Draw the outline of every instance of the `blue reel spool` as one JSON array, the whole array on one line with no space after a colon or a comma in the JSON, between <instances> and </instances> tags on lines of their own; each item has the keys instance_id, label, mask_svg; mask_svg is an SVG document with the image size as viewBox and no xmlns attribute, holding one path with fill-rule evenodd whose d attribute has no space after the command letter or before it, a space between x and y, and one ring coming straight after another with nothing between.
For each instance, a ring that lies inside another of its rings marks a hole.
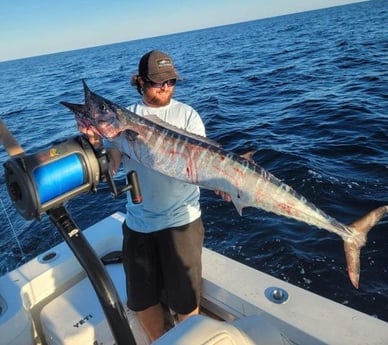
<instances>
[{"instance_id":1,"label":"blue reel spool","mask_svg":"<svg viewBox=\"0 0 388 345\"><path fill-rule=\"evenodd\" d=\"M83 136L78 136L56 144L50 148L31 155L23 155L14 157L5 162L5 175L8 191L15 206L25 219L29 219L38 218L49 209L61 205L67 200L79 194L96 189L100 178L100 169L99 162L91 145Z\"/></svg>"},{"instance_id":2,"label":"blue reel spool","mask_svg":"<svg viewBox=\"0 0 388 345\"><path fill-rule=\"evenodd\" d=\"M33 172L34 181L36 186L38 196L41 204L48 202L77 188L82 186L85 182L86 176L82 162L82 158L78 154L74 153L42 166L37 167Z\"/></svg>"}]
</instances>

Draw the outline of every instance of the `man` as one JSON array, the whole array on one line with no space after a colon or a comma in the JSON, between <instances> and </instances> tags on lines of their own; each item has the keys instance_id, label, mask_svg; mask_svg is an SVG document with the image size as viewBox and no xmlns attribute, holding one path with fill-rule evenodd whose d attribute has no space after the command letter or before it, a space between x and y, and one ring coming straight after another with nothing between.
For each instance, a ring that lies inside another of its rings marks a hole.
<instances>
[{"instance_id":1,"label":"man","mask_svg":"<svg viewBox=\"0 0 388 345\"><path fill-rule=\"evenodd\" d=\"M136 312L141 323L152 342L164 333L164 316L160 300L163 291L165 292L167 305L178 314L179 321L198 313L201 283L201 256L204 234L199 201L200 193L198 187L175 180L143 166L134 159L126 136L123 134L105 143L111 156L114 171L118 170L122 160L125 173L132 170L137 172L144 202L137 205L133 204L129 195L126 207L126 219L123 225L123 253L127 287L128 307ZM139 62L138 74L132 77L131 84L138 90L142 100L132 105L128 109L142 116L155 115L164 121L193 133L205 136L205 129L199 114L191 107L172 98L176 82L179 77L174 67L173 60L165 53L154 50L144 55Z\"/></svg>"}]
</instances>

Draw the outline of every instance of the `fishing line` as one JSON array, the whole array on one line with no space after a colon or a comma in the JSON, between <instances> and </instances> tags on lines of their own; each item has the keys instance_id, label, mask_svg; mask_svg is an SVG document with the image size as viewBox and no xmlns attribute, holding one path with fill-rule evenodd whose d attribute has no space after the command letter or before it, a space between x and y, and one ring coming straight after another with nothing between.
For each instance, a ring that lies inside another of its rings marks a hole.
<instances>
[{"instance_id":1,"label":"fishing line","mask_svg":"<svg viewBox=\"0 0 388 345\"><path fill-rule=\"evenodd\" d=\"M22 261L25 257L26 256L23 250L20 242L17 235L14 227L11 221L5 206L2 199L0 197L0 201L5 214L9 224L13 232L15 239L17 243L22 256L22 260L21 258Z\"/></svg>"},{"instance_id":2,"label":"fishing line","mask_svg":"<svg viewBox=\"0 0 388 345\"><path fill-rule=\"evenodd\" d=\"M75 188L83 185L85 181L85 173L81 158L75 153L68 156L39 167L34 170L33 175L41 204L45 203L74 189Z\"/></svg>"}]
</instances>

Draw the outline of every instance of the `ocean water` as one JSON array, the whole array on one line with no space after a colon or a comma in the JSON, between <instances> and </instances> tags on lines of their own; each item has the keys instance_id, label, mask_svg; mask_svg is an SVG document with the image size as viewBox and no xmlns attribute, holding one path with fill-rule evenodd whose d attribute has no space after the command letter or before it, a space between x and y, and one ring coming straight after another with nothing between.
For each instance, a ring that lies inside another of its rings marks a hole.
<instances>
[{"instance_id":1,"label":"ocean water","mask_svg":"<svg viewBox=\"0 0 388 345\"><path fill-rule=\"evenodd\" d=\"M177 83L175 98L188 103L198 110L205 122L208 136L226 148L239 153L255 150L254 160L326 212L344 223L349 223L376 207L388 203L388 10L387 1L378 0L314 11L177 34L0 63L0 116L27 153L34 153L49 146L54 142L77 134L73 115L59 101L83 102L82 79L86 80L92 90L125 107L139 98L129 83L130 77L136 70L139 58L148 50L161 49L172 55L183 80ZM360 289L353 289L347 277L342 241L337 235L256 209L246 209L241 218L231 203L227 203L208 191L203 191L201 200L206 231L205 246L248 265L323 296L388 321L388 217L380 222L369 235L367 245L362 251ZM60 241L61 237L45 215L41 220L25 221L14 209L7 194L3 168L0 172L0 273L4 274ZM96 194L85 194L68 201L67 206L79 226L84 228L118 210L124 211L125 198L112 199L106 185L102 182ZM0 150L0 162L4 163L8 157L4 150Z\"/></svg>"}]
</instances>

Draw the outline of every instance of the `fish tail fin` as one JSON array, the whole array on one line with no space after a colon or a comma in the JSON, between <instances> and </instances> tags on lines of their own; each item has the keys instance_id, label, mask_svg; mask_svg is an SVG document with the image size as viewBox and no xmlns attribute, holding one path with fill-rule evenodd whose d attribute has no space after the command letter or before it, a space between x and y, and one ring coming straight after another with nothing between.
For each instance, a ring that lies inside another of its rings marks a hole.
<instances>
[{"instance_id":1,"label":"fish tail fin","mask_svg":"<svg viewBox=\"0 0 388 345\"><path fill-rule=\"evenodd\" d=\"M344 240L344 247L347 264L347 268L349 277L354 287L359 288L360 263L360 252L361 248L365 245L367 236L368 233L371 229L388 211L388 204L375 209L370 212L361 218L350 225L349 224L349 228L352 232L354 236Z\"/></svg>"}]
</instances>

